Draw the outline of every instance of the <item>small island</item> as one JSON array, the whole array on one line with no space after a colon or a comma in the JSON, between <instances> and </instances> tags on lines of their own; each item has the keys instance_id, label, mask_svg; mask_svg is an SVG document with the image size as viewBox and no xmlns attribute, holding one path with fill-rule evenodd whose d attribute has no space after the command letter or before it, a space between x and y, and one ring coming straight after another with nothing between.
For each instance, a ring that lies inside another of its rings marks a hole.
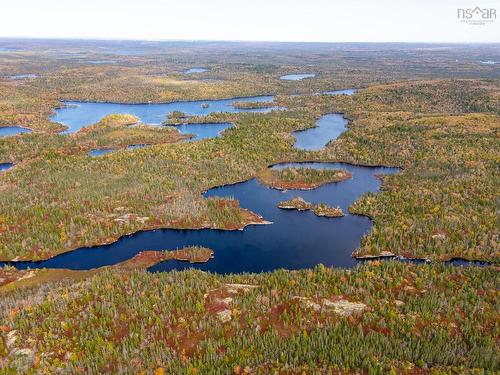
<instances>
[{"instance_id":1,"label":"small island","mask_svg":"<svg viewBox=\"0 0 500 375\"><path fill-rule=\"evenodd\" d=\"M327 217L332 218L337 217L341 217L345 216L342 210L339 206L333 207L323 203L314 205L311 203L306 201L301 197L296 197L292 199L287 201L283 201L278 204L278 208L289 210L305 211L312 210L314 214L320 217Z\"/></svg>"},{"instance_id":2,"label":"small island","mask_svg":"<svg viewBox=\"0 0 500 375\"><path fill-rule=\"evenodd\" d=\"M283 201L278 204L278 208L285 209L302 211L306 211L311 209L313 207L312 204L304 200L304 199L300 197L296 197L292 199L287 201Z\"/></svg>"},{"instance_id":3,"label":"small island","mask_svg":"<svg viewBox=\"0 0 500 375\"><path fill-rule=\"evenodd\" d=\"M335 207L332 207L326 204L320 204L316 205L313 207L313 211L317 216L324 217L331 217L329 218L337 217L341 217L345 216L342 210L339 206Z\"/></svg>"},{"instance_id":4,"label":"small island","mask_svg":"<svg viewBox=\"0 0 500 375\"><path fill-rule=\"evenodd\" d=\"M309 168L285 168L283 169L268 169L263 171L259 174L259 178L262 183L272 188L280 190L294 189L299 190L311 190L323 185L330 183L343 181L351 178L353 176L348 171L341 169L324 169L324 170Z\"/></svg>"},{"instance_id":5,"label":"small island","mask_svg":"<svg viewBox=\"0 0 500 375\"><path fill-rule=\"evenodd\" d=\"M167 122L169 120L174 120L178 121L181 120L185 120L188 116L187 114L181 111L175 110L168 114L167 118Z\"/></svg>"},{"instance_id":6,"label":"small island","mask_svg":"<svg viewBox=\"0 0 500 375\"><path fill-rule=\"evenodd\" d=\"M146 269L155 265L166 261L173 260L188 262L192 264L197 263L206 263L212 258L214 253L212 249L199 246L189 246L181 249L166 251L143 251L139 253L132 258L114 266L117 268L124 269Z\"/></svg>"}]
</instances>

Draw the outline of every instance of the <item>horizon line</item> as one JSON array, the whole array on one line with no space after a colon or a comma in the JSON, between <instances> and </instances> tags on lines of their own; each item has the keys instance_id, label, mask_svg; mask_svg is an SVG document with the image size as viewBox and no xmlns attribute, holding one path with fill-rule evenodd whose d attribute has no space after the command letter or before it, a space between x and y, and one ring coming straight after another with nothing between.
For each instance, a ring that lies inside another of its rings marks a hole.
<instances>
[{"instance_id":1,"label":"horizon line","mask_svg":"<svg viewBox=\"0 0 500 375\"><path fill-rule=\"evenodd\" d=\"M294 44L375 44L494 44L500 44L500 41L496 42L452 41L300 41L278 40L272 40L218 39L151 39L129 38L101 37L87 37L83 36L73 37L45 36L0 36L0 40L5 39L43 40L65 40L69 41L73 40L78 41L115 41L119 42L123 41L138 42L199 42L254 43L279 43L283 44L287 43Z\"/></svg>"}]
</instances>

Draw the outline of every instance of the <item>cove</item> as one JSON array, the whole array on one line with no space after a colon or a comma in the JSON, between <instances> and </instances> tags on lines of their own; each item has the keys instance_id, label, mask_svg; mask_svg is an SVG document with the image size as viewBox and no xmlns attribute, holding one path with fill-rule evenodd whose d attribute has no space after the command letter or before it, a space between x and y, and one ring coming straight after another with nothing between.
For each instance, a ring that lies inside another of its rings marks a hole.
<instances>
[{"instance_id":1,"label":"cove","mask_svg":"<svg viewBox=\"0 0 500 375\"><path fill-rule=\"evenodd\" d=\"M4 137L13 136L20 134L31 133L31 129L22 127L20 126L10 126L6 127L0 127L0 137Z\"/></svg>"},{"instance_id":2,"label":"cove","mask_svg":"<svg viewBox=\"0 0 500 375\"><path fill-rule=\"evenodd\" d=\"M111 148L106 148L104 149L96 149L92 150L87 154L91 157L96 157L105 155L113 152L118 150Z\"/></svg>"},{"instance_id":3,"label":"cove","mask_svg":"<svg viewBox=\"0 0 500 375\"><path fill-rule=\"evenodd\" d=\"M12 163L0 163L0 171L8 170L9 169L13 167L15 165Z\"/></svg>"},{"instance_id":4,"label":"cove","mask_svg":"<svg viewBox=\"0 0 500 375\"><path fill-rule=\"evenodd\" d=\"M179 111L188 115L205 116L212 113L227 112L235 113L244 112L257 112L266 113L278 108L276 107L244 109L235 108L233 103L240 102L270 102L274 101L274 96L257 96L253 97L235 98L219 100L191 101L183 101L167 103L135 104L106 103L70 101L63 102L64 106L55 110L54 114L51 117L51 121L58 122L69 127L62 134L68 134L73 133L79 130L83 127L96 123L104 117L111 114L129 114L137 116L144 123L155 125L160 125L165 119L168 114L174 111Z\"/></svg>"},{"instance_id":5,"label":"cove","mask_svg":"<svg viewBox=\"0 0 500 375\"><path fill-rule=\"evenodd\" d=\"M330 141L337 138L341 133L345 131L348 123L348 120L344 118L342 114L328 114L323 116L318 120L316 122L315 127L293 132L296 139L295 147L303 150L314 151L322 149Z\"/></svg>"},{"instance_id":6,"label":"cove","mask_svg":"<svg viewBox=\"0 0 500 375\"><path fill-rule=\"evenodd\" d=\"M205 139L209 139L219 137L223 131L234 126L233 124L229 123L193 123L189 124L184 124L175 126L181 134L191 134L195 136L186 141L197 141Z\"/></svg>"}]
</instances>

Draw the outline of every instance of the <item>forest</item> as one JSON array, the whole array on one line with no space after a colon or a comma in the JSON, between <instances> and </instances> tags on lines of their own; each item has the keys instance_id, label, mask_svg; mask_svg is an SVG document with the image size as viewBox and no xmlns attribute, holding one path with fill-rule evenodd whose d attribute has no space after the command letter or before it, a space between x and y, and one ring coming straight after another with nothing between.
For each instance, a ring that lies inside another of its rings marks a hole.
<instances>
[{"instance_id":1,"label":"forest","mask_svg":"<svg viewBox=\"0 0 500 375\"><path fill-rule=\"evenodd\" d=\"M25 126L33 132L0 138L0 163L13 163L13 167L0 172L0 261L46 260L79 248L113 243L123 236L159 228L242 230L250 225L268 223L265 218L242 207L236 198L203 197L206 190L254 179L277 190L307 190L348 181L353 177L345 169L269 168L277 163L315 161L401 168L399 173L380 175L381 192L361 195L347 210L297 197L279 204L282 209L312 210L324 220L342 220L342 215L362 215L374 222L352 255L360 260L352 270L319 265L310 269L222 275L198 270L151 272L150 267L163 262L205 263L217 256L217 249L193 246L169 251L145 251L121 263L84 271L60 269L17 269L14 263L0 268L0 374L34 373L111 373L158 374L182 373L285 374L484 374L500 372L498 353L499 321L498 237L500 76L498 65L478 63L500 53L497 45L318 45L258 43L246 44L164 42L148 46L106 41L39 41L0 39L9 48L0 52L0 127ZM162 125L143 124L137 116L114 113L74 133L65 134L66 125L51 121L51 115L67 101L122 103L152 103L244 97L275 94L274 102L236 102L235 109L276 108L268 112L213 113L207 116L187 116L181 112L165 113ZM320 117L340 112L349 120L348 129L317 152L294 148L294 132L312 128ZM192 142L173 125L181 123L234 123L217 137ZM300 81L282 81L282 75L303 72L305 67L316 76ZM462 267L446 263L456 259L484 262ZM331 95L329 91L356 88L355 95ZM113 153L91 158L90 150L114 149ZM183 72L201 65L206 71L190 74Z\"/></svg>"}]
</instances>

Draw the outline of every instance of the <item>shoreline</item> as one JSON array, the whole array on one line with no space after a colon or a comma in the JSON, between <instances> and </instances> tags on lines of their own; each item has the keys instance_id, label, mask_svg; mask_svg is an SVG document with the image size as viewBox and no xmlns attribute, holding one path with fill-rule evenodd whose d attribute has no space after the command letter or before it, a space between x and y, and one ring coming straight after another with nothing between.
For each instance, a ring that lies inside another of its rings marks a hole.
<instances>
[{"instance_id":1,"label":"shoreline","mask_svg":"<svg viewBox=\"0 0 500 375\"><path fill-rule=\"evenodd\" d=\"M275 98L278 94L255 94L257 95L243 96L238 96L225 98L213 99L184 99L162 102L151 101L149 102L131 102L109 101L90 100L66 99L60 99L59 102L63 106L54 108L54 109L62 109L67 108L65 104L70 103L77 104L77 103L96 104L109 104L132 105L165 105L177 103L196 102L202 102L229 101L233 100L244 99L249 99L263 97L271 97Z\"/></svg>"}]
</instances>

